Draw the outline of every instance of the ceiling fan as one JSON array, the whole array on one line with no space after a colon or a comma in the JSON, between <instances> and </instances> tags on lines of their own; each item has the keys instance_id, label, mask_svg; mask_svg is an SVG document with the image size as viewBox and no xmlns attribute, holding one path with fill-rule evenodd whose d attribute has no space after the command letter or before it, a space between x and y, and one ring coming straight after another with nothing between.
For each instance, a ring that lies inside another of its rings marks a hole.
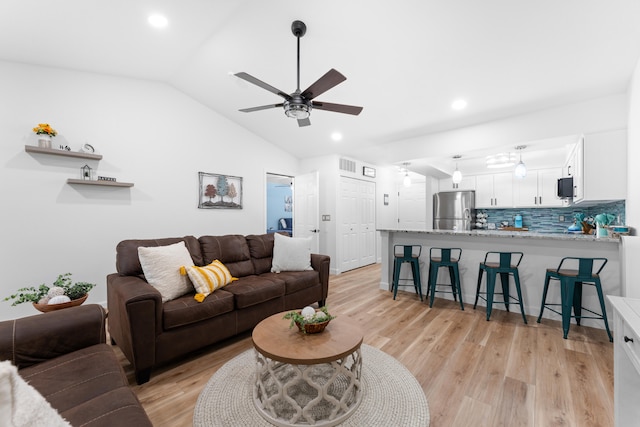
<instances>
[{"instance_id":1,"label":"ceiling fan","mask_svg":"<svg viewBox=\"0 0 640 427\"><path fill-rule=\"evenodd\" d=\"M309 118L312 109L316 109L356 115L362 111L363 107L354 106L316 101L313 100L318 96L342 82L347 78L335 69L330 70L304 91L300 91L300 39L306 32L306 25L301 21L297 20L292 23L291 30L297 40L297 89L292 94L288 94L244 72L235 73L236 76L284 98L284 102L280 103L248 108L238 110L242 112L251 112L273 108L284 107L284 111L287 116L296 119L300 127L311 125Z\"/></svg>"}]
</instances>

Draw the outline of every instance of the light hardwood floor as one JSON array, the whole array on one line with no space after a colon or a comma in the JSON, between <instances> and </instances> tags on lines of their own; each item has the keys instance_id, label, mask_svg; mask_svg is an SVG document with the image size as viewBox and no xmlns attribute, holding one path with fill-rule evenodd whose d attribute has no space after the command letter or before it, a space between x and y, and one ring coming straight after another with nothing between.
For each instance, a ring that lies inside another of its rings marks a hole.
<instances>
[{"instance_id":1,"label":"light hardwood floor","mask_svg":"<svg viewBox=\"0 0 640 427\"><path fill-rule=\"evenodd\" d=\"M437 299L431 309L413 293L400 292L394 301L390 292L379 289L380 265L372 265L330 278L328 306L332 314L347 317L363 329L365 343L378 348L402 362L420 382L427 397L433 427L446 426L613 426L613 347L603 330L572 325L567 340L563 340L560 322L543 319L541 325L535 322L538 313L529 313L527 326L518 312L507 313L499 303L487 323L483 306L475 310L467 303L463 312L453 300ZM153 371L150 382L141 386L135 384L131 367L118 348L114 346L133 388L155 426L191 426L193 410L199 394L211 376L228 360L252 347L250 333L238 337L198 352L188 358Z\"/></svg>"}]
</instances>

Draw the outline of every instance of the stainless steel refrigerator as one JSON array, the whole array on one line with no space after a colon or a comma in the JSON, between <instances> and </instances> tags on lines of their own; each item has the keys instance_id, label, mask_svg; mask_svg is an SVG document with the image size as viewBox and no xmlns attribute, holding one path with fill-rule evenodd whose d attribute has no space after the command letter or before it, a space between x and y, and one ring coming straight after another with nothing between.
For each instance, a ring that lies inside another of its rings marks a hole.
<instances>
[{"instance_id":1,"label":"stainless steel refrigerator","mask_svg":"<svg viewBox=\"0 0 640 427\"><path fill-rule=\"evenodd\" d=\"M466 230L471 230L474 222L475 214L475 191L455 191L451 192L440 192L433 195L433 228L436 230L455 230L459 231Z\"/></svg>"}]
</instances>

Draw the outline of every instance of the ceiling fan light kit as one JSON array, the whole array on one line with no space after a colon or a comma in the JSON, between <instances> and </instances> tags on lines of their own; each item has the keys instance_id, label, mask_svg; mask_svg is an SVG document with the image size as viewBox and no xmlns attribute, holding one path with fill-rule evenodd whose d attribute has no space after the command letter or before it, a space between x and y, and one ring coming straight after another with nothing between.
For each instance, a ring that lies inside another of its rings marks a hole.
<instances>
[{"instance_id":1,"label":"ceiling fan light kit","mask_svg":"<svg viewBox=\"0 0 640 427\"><path fill-rule=\"evenodd\" d=\"M301 21L297 20L292 23L291 30L293 34L297 39L297 87L294 93L288 94L244 72L234 74L240 78L284 98L284 102L280 103L249 108L238 110L242 112L252 112L267 109L283 107L286 116L297 120L300 127L308 126L311 124L309 119L312 109L316 109L354 115L358 115L362 111L362 107L322 102L313 100L318 96L346 80L346 77L334 69L330 70L304 91L300 91L300 38L306 34L306 25Z\"/></svg>"}]
</instances>

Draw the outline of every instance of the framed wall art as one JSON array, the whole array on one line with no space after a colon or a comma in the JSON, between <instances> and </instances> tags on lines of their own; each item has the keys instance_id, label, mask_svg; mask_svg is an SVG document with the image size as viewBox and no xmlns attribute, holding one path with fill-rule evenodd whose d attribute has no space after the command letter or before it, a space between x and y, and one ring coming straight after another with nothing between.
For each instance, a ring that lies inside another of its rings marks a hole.
<instances>
[{"instance_id":1,"label":"framed wall art","mask_svg":"<svg viewBox=\"0 0 640 427\"><path fill-rule=\"evenodd\" d=\"M242 177L202 172L199 172L199 201L198 208L205 209L242 209L242 184L243 180Z\"/></svg>"}]
</instances>

